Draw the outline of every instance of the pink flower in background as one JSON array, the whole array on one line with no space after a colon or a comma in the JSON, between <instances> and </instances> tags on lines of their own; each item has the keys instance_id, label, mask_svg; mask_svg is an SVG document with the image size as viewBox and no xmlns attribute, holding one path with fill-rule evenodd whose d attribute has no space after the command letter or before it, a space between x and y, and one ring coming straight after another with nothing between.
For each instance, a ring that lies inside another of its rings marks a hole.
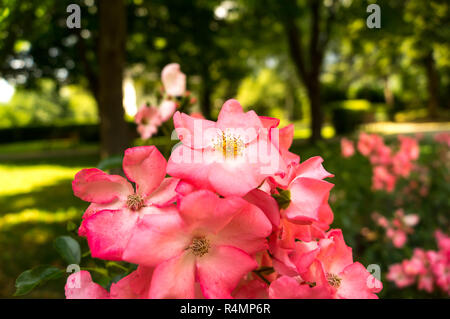
<instances>
[{"instance_id":1,"label":"pink flower in background","mask_svg":"<svg viewBox=\"0 0 450 319\"><path fill-rule=\"evenodd\" d=\"M373 168L372 185L373 189L378 190L386 190L387 192L391 192L394 190L396 181L396 177L389 172L385 166L375 166Z\"/></svg>"},{"instance_id":2,"label":"pink flower in background","mask_svg":"<svg viewBox=\"0 0 450 319\"><path fill-rule=\"evenodd\" d=\"M435 233L435 237L437 241L439 249L444 256L448 259L450 260L450 237L446 235L442 232L439 230L438 229Z\"/></svg>"},{"instance_id":3,"label":"pink flower in background","mask_svg":"<svg viewBox=\"0 0 450 319\"><path fill-rule=\"evenodd\" d=\"M165 178L166 160L155 146L142 146L126 149L123 161L123 170L130 181L135 183L136 189L124 177L117 175L110 175L96 168L84 169L76 174L72 186L74 194L81 199L91 203L83 216L83 220L79 230L80 236L86 236L90 247L92 256L110 260L121 260L124 251L139 219L146 215L169 211L173 208L165 207L170 205L176 196L175 188L178 180L171 178Z\"/></svg>"},{"instance_id":4,"label":"pink flower in background","mask_svg":"<svg viewBox=\"0 0 450 319\"><path fill-rule=\"evenodd\" d=\"M342 138L341 141L341 153L344 158L350 157L353 156L355 151L353 142L352 141L345 138Z\"/></svg>"},{"instance_id":5,"label":"pink flower in background","mask_svg":"<svg viewBox=\"0 0 450 319\"><path fill-rule=\"evenodd\" d=\"M397 286L397 287L402 288L407 287L411 285L415 282L415 280L414 276L412 276L405 274L402 264L398 263L400 264L394 264L389 267L389 271L386 277L389 281L393 281Z\"/></svg>"},{"instance_id":6,"label":"pink flower in background","mask_svg":"<svg viewBox=\"0 0 450 319\"><path fill-rule=\"evenodd\" d=\"M154 298L194 298L195 294L194 284L198 279L203 295L208 298L231 298L231 293L243 276L251 270L257 267L257 263L251 255L267 247L266 238L272 230L272 225L260 209L238 197L221 198L212 192L204 190L191 193L180 200L178 212L148 215L144 217L139 223L133 234L124 256L127 261L150 267L155 267L149 297ZM184 280L174 280L174 274Z\"/></svg>"},{"instance_id":7,"label":"pink flower in background","mask_svg":"<svg viewBox=\"0 0 450 319\"><path fill-rule=\"evenodd\" d=\"M430 250L426 251L420 248L415 248L411 259L405 259L400 263L389 266L389 272L387 279L394 282L398 288L409 286L417 282L417 288L431 293L437 288L450 296L450 257L449 253L450 249L450 237L438 230L435 234L439 250L435 251Z\"/></svg>"},{"instance_id":8,"label":"pink flower in background","mask_svg":"<svg viewBox=\"0 0 450 319\"><path fill-rule=\"evenodd\" d=\"M186 78L185 74L181 72L179 64L175 63L171 63L164 67L161 73L161 79L163 83L163 88L161 88L162 102L158 98L159 107L144 105L140 108L135 116L135 121L138 125L137 130L143 140L149 139L152 136L157 133L159 127L165 122L171 119L177 108L181 105L185 105L188 99L187 105L195 103L195 98L189 98L190 92L186 90Z\"/></svg>"},{"instance_id":9,"label":"pink flower in background","mask_svg":"<svg viewBox=\"0 0 450 319\"><path fill-rule=\"evenodd\" d=\"M404 246L407 240L407 237L405 232L401 230L395 230L391 228L388 228L386 232L386 236L391 239L393 244L396 248L400 248Z\"/></svg>"},{"instance_id":10,"label":"pink flower in background","mask_svg":"<svg viewBox=\"0 0 450 319\"><path fill-rule=\"evenodd\" d=\"M180 69L180 65L177 63L170 63L164 67L161 73L161 77L165 91L168 95L173 96L181 96L185 93L186 87L186 76Z\"/></svg>"},{"instance_id":11,"label":"pink flower in background","mask_svg":"<svg viewBox=\"0 0 450 319\"><path fill-rule=\"evenodd\" d=\"M378 214L379 213L374 213L373 216L378 225L384 228L388 228L389 224L389 222L385 217Z\"/></svg>"},{"instance_id":12,"label":"pink flower in background","mask_svg":"<svg viewBox=\"0 0 450 319\"><path fill-rule=\"evenodd\" d=\"M408 159L413 160L417 160L419 157L420 149L419 151L419 146L417 140L417 139L410 137L402 136L398 136L398 138L400 142L400 148L399 153L404 153Z\"/></svg>"},{"instance_id":13,"label":"pink flower in background","mask_svg":"<svg viewBox=\"0 0 450 319\"><path fill-rule=\"evenodd\" d=\"M368 158L373 167L372 185L374 190L384 190L391 193L395 188L398 177L407 178L414 169L419 170L418 166L414 162L419 158L419 150L418 139L411 137L399 136L398 140L400 144L399 150L394 154L392 148L386 145L382 137L378 135L372 134L361 133L358 142L358 149L360 153Z\"/></svg>"},{"instance_id":14,"label":"pink flower in background","mask_svg":"<svg viewBox=\"0 0 450 319\"><path fill-rule=\"evenodd\" d=\"M391 164L392 160L392 155L391 157L392 152L391 148L384 144L384 142L380 139L381 140L377 143L373 153L369 157L371 164L376 165L381 165L386 166Z\"/></svg>"},{"instance_id":15,"label":"pink flower in background","mask_svg":"<svg viewBox=\"0 0 450 319\"><path fill-rule=\"evenodd\" d=\"M162 123L162 122L158 108L144 104L139 109L135 116L135 122L138 126L137 129L142 139L148 139L157 132L158 128Z\"/></svg>"},{"instance_id":16,"label":"pink flower in background","mask_svg":"<svg viewBox=\"0 0 450 319\"><path fill-rule=\"evenodd\" d=\"M383 216L377 213L373 213L372 217L378 225L386 230L386 237L390 239L396 248L401 248L406 244L407 240L407 235L412 234L414 231L413 227L416 226L420 219L417 214L409 214L405 215L403 209L398 209L394 214L394 218L390 221Z\"/></svg>"},{"instance_id":17,"label":"pink flower in background","mask_svg":"<svg viewBox=\"0 0 450 319\"><path fill-rule=\"evenodd\" d=\"M159 109L159 115L162 122L165 122L172 118L173 115L177 108L177 103L171 100L165 100L160 104Z\"/></svg>"},{"instance_id":18,"label":"pink flower in background","mask_svg":"<svg viewBox=\"0 0 450 319\"><path fill-rule=\"evenodd\" d=\"M439 143L441 143L450 147L450 133L448 132L442 132L440 133L439 133L434 136L434 140Z\"/></svg>"},{"instance_id":19,"label":"pink flower in background","mask_svg":"<svg viewBox=\"0 0 450 319\"><path fill-rule=\"evenodd\" d=\"M392 167L393 173L397 175L397 176L408 177L410 174L414 166L410 159L406 154L402 153L398 153L393 157L392 162Z\"/></svg>"},{"instance_id":20,"label":"pink flower in background","mask_svg":"<svg viewBox=\"0 0 450 319\"><path fill-rule=\"evenodd\" d=\"M380 142L382 138L377 135L373 134L361 133L357 144L357 148L360 153L365 156L369 156L370 153L374 151Z\"/></svg>"}]
</instances>

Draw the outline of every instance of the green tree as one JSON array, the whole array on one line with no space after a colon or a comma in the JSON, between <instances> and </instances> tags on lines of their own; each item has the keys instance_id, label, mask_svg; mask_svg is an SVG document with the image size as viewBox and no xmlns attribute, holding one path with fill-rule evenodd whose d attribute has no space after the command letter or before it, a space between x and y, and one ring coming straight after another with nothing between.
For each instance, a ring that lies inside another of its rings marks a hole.
<instances>
[{"instance_id":1,"label":"green tree","mask_svg":"<svg viewBox=\"0 0 450 319\"><path fill-rule=\"evenodd\" d=\"M103 156L122 153L129 143L127 127L123 114L122 97L122 76L125 64L126 17L125 0L111 0L85 1L88 5L78 2L81 8L81 29L69 29L66 25L66 20L70 13L66 13L67 6L75 1L63 0L59 1L45 0L37 2L28 0L20 1L0 0L0 11L0 75L12 81L17 85L29 88L35 86L40 78L53 78L58 85L76 83L81 84L88 88L97 101L100 118L101 144L101 152Z\"/></svg>"}]
</instances>

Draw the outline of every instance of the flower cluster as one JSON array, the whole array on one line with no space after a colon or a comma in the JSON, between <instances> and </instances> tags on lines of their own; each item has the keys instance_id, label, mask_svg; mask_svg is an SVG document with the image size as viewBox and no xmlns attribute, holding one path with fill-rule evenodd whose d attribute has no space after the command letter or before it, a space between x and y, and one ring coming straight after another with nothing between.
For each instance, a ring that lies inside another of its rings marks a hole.
<instances>
[{"instance_id":1,"label":"flower cluster","mask_svg":"<svg viewBox=\"0 0 450 319\"><path fill-rule=\"evenodd\" d=\"M405 259L400 263L394 264L389 267L389 272L386 279L394 282L398 288L410 286L417 282L418 289L431 293L437 288L450 296L450 237L437 230L435 235L438 245L438 251L426 250L420 248L416 248L411 259Z\"/></svg>"},{"instance_id":2,"label":"flower cluster","mask_svg":"<svg viewBox=\"0 0 450 319\"><path fill-rule=\"evenodd\" d=\"M421 165L416 165L413 173L410 177L406 184L401 191L399 195L396 199L396 205L401 206L408 202L413 202L418 201L422 198L424 198L428 195L432 180L431 181L430 171L429 167Z\"/></svg>"},{"instance_id":3,"label":"flower cluster","mask_svg":"<svg viewBox=\"0 0 450 319\"><path fill-rule=\"evenodd\" d=\"M389 220L385 217L377 213L373 213L372 216L376 223L381 227L385 229L386 233L386 237L390 239L396 248L401 248L406 244L408 235L413 233L414 231L413 227L419 222L419 216L415 214L405 214L403 209L398 209L394 214L394 218L391 220Z\"/></svg>"},{"instance_id":4,"label":"flower cluster","mask_svg":"<svg viewBox=\"0 0 450 319\"><path fill-rule=\"evenodd\" d=\"M415 162L419 156L419 148L417 140L413 137L397 136L400 144L396 153L392 148L386 145L382 137L375 134L360 133L357 145L357 149L363 156L367 157L372 165L373 174L372 179L372 187L376 190L385 190L392 193L396 185L397 180L400 176L404 178L408 177L415 166ZM354 153L354 147L351 141L343 138L341 141L341 149L343 157L351 157Z\"/></svg>"},{"instance_id":5,"label":"flower cluster","mask_svg":"<svg viewBox=\"0 0 450 319\"><path fill-rule=\"evenodd\" d=\"M447 146L450 147L450 133L446 132L442 132L440 133L439 133L434 136L434 140L437 142Z\"/></svg>"},{"instance_id":6,"label":"flower cluster","mask_svg":"<svg viewBox=\"0 0 450 319\"><path fill-rule=\"evenodd\" d=\"M333 185L324 179L334 176L325 170L320 157L313 157L301 163L299 156L289 151L294 135L293 125L279 129L279 119L259 116L253 111L244 112L237 100L229 100L222 107L217 122L201 119L177 111L173 117L175 129L181 142L176 146L167 162L155 146L140 146L126 150L123 161L123 170L127 179L118 175L110 175L98 169L84 169L76 174L73 184L74 195L91 203L84 214L78 234L87 238L92 257L136 264L138 268L116 283L107 291L92 281L89 273L82 271L69 276L66 286L66 298L375 298L382 287L381 283L369 273L363 265L353 260L352 249L346 245L341 230L329 230L334 215L327 201Z\"/></svg>"},{"instance_id":7,"label":"flower cluster","mask_svg":"<svg viewBox=\"0 0 450 319\"><path fill-rule=\"evenodd\" d=\"M153 135L157 133L159 127L165 122L172 118L175 111L183 104L191 104L195 103L195 99L190 97L190 92L186 90L186 75L181 71L178 63L171 63L164 67L161 73L161 80L163 85L161 95L161 101L158 106L153 106L147 103L141 106L135 116L135 122L137 125L137 130L143 140L149 139Z\"/></svg>"}]
</instances>

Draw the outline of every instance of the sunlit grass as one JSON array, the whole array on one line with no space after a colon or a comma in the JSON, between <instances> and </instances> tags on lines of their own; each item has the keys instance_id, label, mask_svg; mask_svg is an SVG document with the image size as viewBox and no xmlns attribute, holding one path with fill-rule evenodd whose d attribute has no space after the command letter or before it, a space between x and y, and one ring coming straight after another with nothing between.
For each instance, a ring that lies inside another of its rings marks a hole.
<instances>
[{"instance_id":1,"label":"sunlit grass","mask_svg":"<svg viewBox=\"0 0 450 319\"><path fill-rule=\"evenodd\" d=\"M57 158L44 158L32 160L11 161L0 163L0 297L11 297L14 292L14 280L22 271L41 264L47 264L58 265L61 261L53 247L53 241L58 235L68 235L66 228L69 221L79 224L81 216L88 204L80 200L73 195L71 184L74 176L81 168L94 167L98 161L97 156L72 156ZM33 151L42 150L42 146L49 146L44 142L38 142L32 143L26 142L21 145L12 145L0 147L2 151L6 149L12 153L17 154ZM41 288L35 297L63 297L63 292L58 285L55 289L52 285ZM61 144L55 147L63 149L69 147Z\"/></svg>"},{"instance_id":2,"label":"sunlit grass","mask_svg":"<svg viewBox=\"0 0 450 319\"><path fill-rule=\"evenodd\" d=\"M299 124L295 123L294 139L308 139L311 135L311 131L308 125L304 124ZM322 136L327 139L335 136L335 130L333 126L328 124L325 124L322 128Z\"/></svg>"},{"instance_id":3,"label":"sunlit grass","mask_svg":"<svg viewBox=\"0 0 450 319\"><path fill-rule=\"evenodd\" d=\"M11 213L0 216L0 231L22 223L46 223L46 224L67 222L79 216L80 215L80 211L74 207L64 210L56 211L56 212L39 209L25 209L18 213Z\"/></svg>"},{"instance_id":4,"label":"sunlit grass","mask_svg":"<svg viewBox=\"0 0 450 319\"><path fill-rule=\"evenodd\" d=\"M35 165L29 166L17 165L4 165L0 164L0 196L29 192L30 191L40 187L52 185L66 179L73 179L74 175L83 167L67 167L55 165ZM0 213L2 210L0 207Z\"/></svg>"}]
</instances>

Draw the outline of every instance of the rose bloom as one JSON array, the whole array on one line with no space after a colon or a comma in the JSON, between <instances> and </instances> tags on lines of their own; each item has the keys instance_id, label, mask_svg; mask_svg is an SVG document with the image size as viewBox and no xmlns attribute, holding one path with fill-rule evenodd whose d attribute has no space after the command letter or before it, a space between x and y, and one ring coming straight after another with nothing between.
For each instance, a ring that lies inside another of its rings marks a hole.
<instances>
[{"instance_id":1,"label":"rose bloom","mask_svg":"<svg viewBox=\"0 0 450 319\"><path fill-rule=\"evenodd\" d=\"M75 195L83 200L91 203L83 216L83 220L79 229L79 235L87 237L92 257L101 258L109 260L122 260L122 254L139 220L146 215L169 211L176 196L175 188L178 182L176 178L165 178L166 160L155 146L141 146L127 149L123 161L123 170L129 181L120 175L110 175L96 168L84 169L76 174L72 186ZM135 187L130 182L135 183Z\"/></svg>"},{"instance_id":2,"label":"rose bloom","mask_svg":"<svg viewBox=\"0 0 450 319\"><path fill-rule=\"evenodd\" d=\"M186 89L186 76L180 69L180 65L176 63L170 63L164 67L161 73L161 77L165 91L169 96L181 96L185 93Z\"/></svg>"},{"instance_id":3,"label":"rose bloom","mask_svg":"<svg viewBox=\"0 0 450 319\"><path fill-rule=\"evenodd\" d=\"M372 152L375 150L378 145L382 140L380 136L373 134L360 133L359 139L357 145L358 150L362 155L367 156Z\"/></svg>"},{"instance_id":4,"label":"rose bloom","mask_svg":"<svg viewBox=\"0 0 450 319\"><path fill-rule=\"evenodd\" d=\"M354 152L355 152L354 145L352 141L345 138L342 138L341 141L341 153L344 158L350 157L353 156Z\"/></svg>"},{"instance_id":5,"label":"rose bloom","mask_svg":"<svg viewBox=\"0 0 450 319\"><path fill-rule=\"evenodd\" d=\"M372 184L374 189L377 190L385 189L387 192L391 192L394 190L396 182L396 177L388 171L386 167L384 166L375 166L373 169Z\"/></svg>"},{"instance_id":6,"label":"rose bloom","mask_svg":"<svg viewBox=\"0 0 450 319\"><path fill-rule=\"evenodd\" d=\"M239 197L234 197L221 198L209 190L200 190L191 193L179 200L177 209L169 212L144 216L133 233L128 245L124 253L124 260L148 267L155 267L149 293L149 298L195 298L195 282L199 283L203 295L207 298L231 298L231 293L244 275L258 266L252 255L267 248L266 237L272 232L272 225L260 209Z\"/></svg>"},{"instance_id":7,"label":"rose bloom","mask_svg":"<svg viewBox=\"0 0 450 319\"><path fill-rule=\"evenodd\" d=\"M178 106L174 101L170 100L165 100L160 104L159 109L159 115L162 122L166 122L167 120L171 119Z\"/></svg>"},{"instance_id":8,"label":"rose bloom","mask_svg":"<svg viewBox=\"0 0 450 319\"><path fill-rule=\"evenodd\" d=\"M183 113L176 112L173 118L175 129L182 143L173 150L168 163L167 172L172 176L182 179L198 188L204 188L212 190L223 196L228 196L232 195L243 196L260 185L267 177L275 175L285 175L286 167L278 148L278 142L274 141L277 136L272 136L254 111L244 112L238 101L229 99L223 106L219 114L217 122L195 118ZM273 119L276 123L280 121Z\"/></svg>"},{"instance_id":9,"label":"rose bloom","mask_svg":"<svg viewBox=\"0 0 450 319\"><path fill-rule=\"evenodd\" d=\"M135 116L135 123L138 125L137 130L143 140L148 139L157 132L158 128L162 123L161 117L158 108L152 106L148 106L144 104L139 109Z\"/></svg>"}]
</instances>

